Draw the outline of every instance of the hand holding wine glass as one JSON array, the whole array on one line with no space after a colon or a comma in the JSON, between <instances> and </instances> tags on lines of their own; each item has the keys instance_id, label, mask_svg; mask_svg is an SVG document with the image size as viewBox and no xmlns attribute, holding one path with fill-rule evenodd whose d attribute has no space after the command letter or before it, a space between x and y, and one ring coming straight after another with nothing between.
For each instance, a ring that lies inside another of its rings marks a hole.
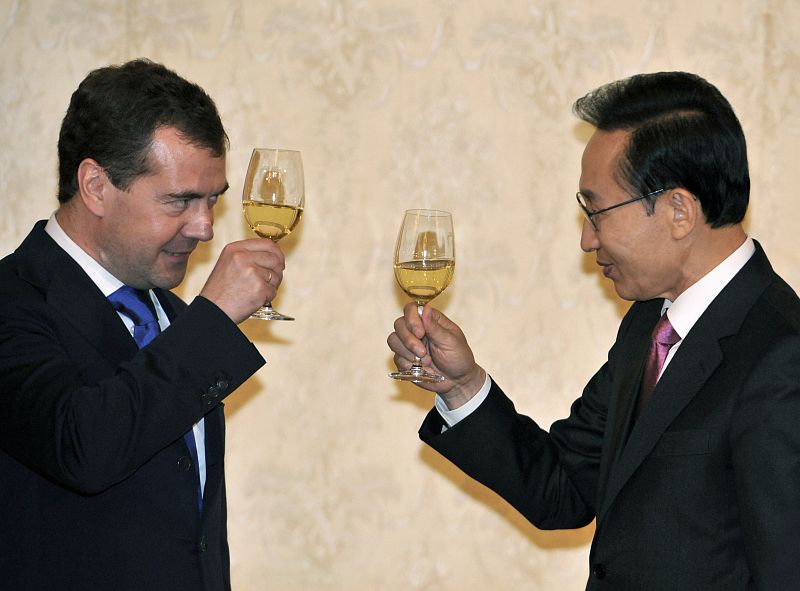
<instances>
[{"instance_id":1,"label":"hand holding wine glass","mask_svg":"<svg viewBox=\"0 0 800 591\"><path fill-rule=\"evenodd\" d=\"M245 180L242 197L244 217L254 232L263 238L267 238L276 242L290 233L300 221L304 209L305 199L303 167L300 152L292 150L255 148L252 153ZM252 314L251 318L267 320L294 320L294 318L280 313L272 308L271 302L266 302L261 308Z\"/></svg>"},{"instance_id":2,"label":"hand holding wine glass","mask_svg":"<svg viewBox=\"0 0 800 591\"><path fill-rule=\"evenodd\" d=\"M406 211L397 239L394 261L395 277L401 288L416 302L418 314L422 314L423 306L443 291L449 284L453 277L455 264L454 237L451 213L437 210L414 209ZM389 374L392 378L415 382L435 382L444 381L443 377L425 370L420 363L420 358L416 358L414 363L409 369Z\"/></svg>"}]
</instances>

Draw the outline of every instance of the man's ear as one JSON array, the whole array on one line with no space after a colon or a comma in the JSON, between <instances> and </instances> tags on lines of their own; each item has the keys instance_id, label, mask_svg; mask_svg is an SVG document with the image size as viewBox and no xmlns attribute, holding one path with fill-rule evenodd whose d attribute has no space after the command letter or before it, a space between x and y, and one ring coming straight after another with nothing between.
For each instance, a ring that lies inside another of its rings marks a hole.
<instances>
[{"instance_id":1,"label":"man's ear","mask_svg":"<svg viewBox=\"0 0 800 591\"><path fill-rule=\"evenodd\" d=\"M103 168L96 161L90 158L86 158L79 163L77 177L79 196L85 207L93 214L98 217L104 216L108 198L111 196L109 190L114 187Z\"/></svg>"},{"instance_id":2,"label":"man's ear","mask_svg":"<svg viewBox=\"0 0 800 591\"><path fill-rule=\"evenodd\" d=\"M693 194L683 189L673 189L669 197L669 207L672 217L672 232L673 238L679 240L690 234L697 224L703 222L703 214L699 203Z\"/></svg>"}]
</instances>

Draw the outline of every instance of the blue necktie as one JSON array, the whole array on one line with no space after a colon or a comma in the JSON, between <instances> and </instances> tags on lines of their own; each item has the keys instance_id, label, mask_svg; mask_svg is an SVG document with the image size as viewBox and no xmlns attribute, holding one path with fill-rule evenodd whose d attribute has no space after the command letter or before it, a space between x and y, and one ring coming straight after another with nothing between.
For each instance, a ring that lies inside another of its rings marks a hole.
<instances>
[{"instance_id":1,"label":"blue necktie","mask_svg":"<svg viewBox=\"0 0 800 591\"><path fill-rule=\"evenodd\" d=\"M123 314L132 320L134 324L134 338L139 348L142 348L151 342L161 331L148 293L142 290L138 290L128 286L124 285L107 297L117 311Z\"/></svg>"},{"instance_id":2,"label":"blue necktie","mask_svg":"<svg viewBox=\"0 0 800 591\"><path fill-rule=\"evenodd\" d=\"M119 313L123 314L132 320L134 324L134 339L138 347L142 348L152 341L161 331L149 293L143 290L138 290L126 285L124 285L108 296L108 299ZM191 429L183 435L191 456L199 479L199 468L196 444L193 431ZM198 485L198 504L202 511L202 490Z\"/></svg>"}]
</instances>

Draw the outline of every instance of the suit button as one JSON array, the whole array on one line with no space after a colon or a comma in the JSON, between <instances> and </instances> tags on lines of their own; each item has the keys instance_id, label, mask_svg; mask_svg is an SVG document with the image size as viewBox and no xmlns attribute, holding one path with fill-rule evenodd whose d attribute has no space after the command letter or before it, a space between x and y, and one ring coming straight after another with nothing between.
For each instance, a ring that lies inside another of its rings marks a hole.
<instances>
[{"instance_id":1,"label":"suit button","mask_svg":"<svg viewBox=\"0 0 800 591\"><path fill-rule=\"evenodd\" d=\"M606 570L605 566L601 563L596 563L592 568L592 572L597 579L603 579L606 575Z\"/></svg>"},{"instance_id":2,"label":"suit button","mask_svg":"<svg viewBox=\"0 0 800 591\"><path fill-rule=\"evenodd\" d=\"M219 395L219 390L216 386L212 386L207 390L207 395L212 398L217 398Z\"/></svg>"},{"instance_id":3,"label":"suit button","mask_svg":"<svg viewBox=\"0 0 800 591\"><path fill-rule=\"evenodd\" d=\"M207 548L207 544L206 539L204 534L200 538L198 546L200 552L203 553L205 552Z\"/></svg>"},{"instance_id":4,"label":"suit button","mask_svg":"<svg viewBox=\"0 0 800 591\"><path fill-rule=\"evenodd\" d=\"M219 379L216 384L217 388L221 390L225 390L228 389L229 385L228 381L223 379Z\"/></svg>"},{"instance_id":5,"label":"suit button","mask_svg":"<svg viewBox=\"0 0 800 591\"><path fill-rule=\"evenodd\" d=\"M192 467L192 463L191 459L187 456L181 456L177 462L178 470L184 472L188 472Z\"/></svg>"}]
</instances>

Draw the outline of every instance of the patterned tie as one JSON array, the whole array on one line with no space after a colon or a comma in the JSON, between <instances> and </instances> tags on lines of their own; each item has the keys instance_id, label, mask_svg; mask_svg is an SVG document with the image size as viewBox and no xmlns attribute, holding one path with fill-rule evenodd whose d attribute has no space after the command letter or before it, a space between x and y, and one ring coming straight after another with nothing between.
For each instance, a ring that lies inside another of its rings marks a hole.
<instances>
[{"instance_id":1,"label":"patterned tie","mask_svg":"<svg viewBox=\"0 0 800 591\"><path fill-rule=\"evenodd\" d=\"M657 382L670 348L682 339L672 326L665 312L657 323L653 331L645 367L640 388L640 392L635 412L635 417L639 417L644 407L652 394Z\"/></svg>"},{"instance_id":2,"label":"patterned tie","mask_svg":"<svg viewBox=\"0 0 800 591\"><path fill-rule=\"evenodd\" d=\"M155 338L161 331L149 293L143 290L138 290L126 285L124 285L107 297L117 311L131 319L134 324L134 339L139 348L143 348ZM193 430L190 430L183 436L191 455L199 481L199 468L196 444ZM202 491L198 485L198 504L202 511Z\"/></svg>"}]
</instances>

